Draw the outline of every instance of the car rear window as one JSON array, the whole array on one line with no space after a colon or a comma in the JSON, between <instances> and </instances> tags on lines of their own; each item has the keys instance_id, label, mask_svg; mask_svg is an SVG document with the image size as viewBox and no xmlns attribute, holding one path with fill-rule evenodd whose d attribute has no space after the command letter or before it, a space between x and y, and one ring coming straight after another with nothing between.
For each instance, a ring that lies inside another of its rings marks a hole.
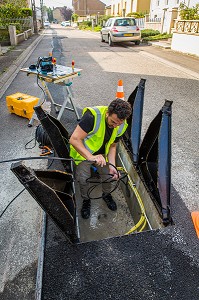
<instances>
[{"instance_id":1,"label":"car rear window","mask_svg":"<svg viewBox=\"0 0 199 300\"><path fill-rule=\"evenodd\" d=\"M125 18L125 19L123 18L121 19L117 19L114 24L114 26L135 26L136 24L135 19Z\"/></svg>"}]
</instances>

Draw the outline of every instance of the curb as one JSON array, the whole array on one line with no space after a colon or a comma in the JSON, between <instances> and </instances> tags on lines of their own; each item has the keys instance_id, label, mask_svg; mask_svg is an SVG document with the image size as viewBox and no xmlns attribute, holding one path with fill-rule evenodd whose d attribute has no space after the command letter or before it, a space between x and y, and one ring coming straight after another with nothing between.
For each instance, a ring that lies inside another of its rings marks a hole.
<instances>
[{"instance_id":1,"label":"curb","mask_svg":"<svg viewBox=\"0 0 199 300\"><path fill-rule=\"evenodd\" d=\"M158 47L166 49L171 49L171 44L170 43L156 42L148 42L148 45L155 46L153 47Z\"/></svg>"},{"instance_id":2,"label":"curb","mask_svg":"<svg viewBox=\"0 0 199 300\"><path fill-rule=\"evenodd\" d=\"M8 88L14 79L17 75L19 71L22 67L25 62L27 61L34 50L40 42L43 39L44 35L40 35L29 47L25 49L21 55L14 61L13 65L9 67L7 72L3 74L3 75L0 79L0 98L1 98Z\"/></svg>"}]
</instances>

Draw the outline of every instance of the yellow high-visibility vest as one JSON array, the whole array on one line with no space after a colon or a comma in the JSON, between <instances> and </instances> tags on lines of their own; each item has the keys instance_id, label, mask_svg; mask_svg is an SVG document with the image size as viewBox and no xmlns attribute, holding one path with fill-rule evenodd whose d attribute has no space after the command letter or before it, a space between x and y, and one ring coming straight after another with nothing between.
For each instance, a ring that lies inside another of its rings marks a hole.
<instances>
[{"instance_id":1,"label":"yellow high-visibility vest","mask_svg":"<svg viewBox=\"0 0 199 300\"><path fill-rule=\"evenodd\" d=\"M83 143L86 149L92 154L96 152L100 149L103 144L105 134L106 126L105 120L108 107L106 106L98 106L94 107L88 107L84 108L83 113L83 114L88 110L93 114L94 118L94 125L93 130L89 132L87 136L83 141ZM111 144L114 143L115 139L123 134L126 130L128 126L126 119L123 124L114 128L111 136L109 141L106 143L105 148L105 158L108 155ZM70 147L70 156L75 160L75 164L77 165L82 161L86 159L78 153L71 144Z\"/></svg>"}]
</instances>

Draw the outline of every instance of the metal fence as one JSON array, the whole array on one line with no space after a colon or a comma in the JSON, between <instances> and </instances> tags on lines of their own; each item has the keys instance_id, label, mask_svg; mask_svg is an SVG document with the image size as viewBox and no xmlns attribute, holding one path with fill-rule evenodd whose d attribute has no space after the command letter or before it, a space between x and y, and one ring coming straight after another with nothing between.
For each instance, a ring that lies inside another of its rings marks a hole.
<instances>
[{"instance_id":1,"label":"metal fence","mask_svg":"<svg viewBox=\"0 0 199 300\"><path fill-rule=\"evenodd\" d=\"M150 18L146 17L148 18L137 18L136 21L137 26L141 29L146 29L147 27L147 29L151 28L152 29L156 29L154 26L156 26L156 24L161 24L161 18ZM160 28L157 28L157 30L158 29ZM149 24L150 22L150 26Z\"/></svg>"},{"instance_id":2,"label":"metal fence","mask_svg":"<svg viewBox=\"0 0 199 300\"><path fill-rule=\"evenodd\" d=\"M6 19L0 19L0 28L3 29L7 29L9 25L15 25L16 23L16 29L20 31L24 31L28 29L30 29L34 26L33 25L32 17L28 18L20 18L8 19L4 18Z\"/></svg>"},{"instance_id":3,"label":"metal fence","mask_svg":"<svg viewBox=\"0 0 199 300\"><path fill-rule=\"evenodd\" d=\"M136 20L136 24L139 28L143 29L145 26L145 18L137 18Z\"/></svg>"}]
</instances>

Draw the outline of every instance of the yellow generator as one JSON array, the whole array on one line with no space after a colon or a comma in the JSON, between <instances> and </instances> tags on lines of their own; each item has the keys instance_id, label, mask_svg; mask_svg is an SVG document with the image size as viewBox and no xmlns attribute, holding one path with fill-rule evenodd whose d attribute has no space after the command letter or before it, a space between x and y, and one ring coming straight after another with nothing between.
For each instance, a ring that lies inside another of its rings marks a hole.
<instances>
[{"instance_id":1,"label":"yellow generator","mask_svg":"<svg viewBox=\"0 0 199 300\"><path fill-rule=\"evenodd\" d=\"M39 98L29 95L18 92L18 93L13 94L8 96L6 96L6 101L9 112L26 118L31 119L34 111L33 107L37 105L39 101Z\"/></svg>"}]
</instances>

